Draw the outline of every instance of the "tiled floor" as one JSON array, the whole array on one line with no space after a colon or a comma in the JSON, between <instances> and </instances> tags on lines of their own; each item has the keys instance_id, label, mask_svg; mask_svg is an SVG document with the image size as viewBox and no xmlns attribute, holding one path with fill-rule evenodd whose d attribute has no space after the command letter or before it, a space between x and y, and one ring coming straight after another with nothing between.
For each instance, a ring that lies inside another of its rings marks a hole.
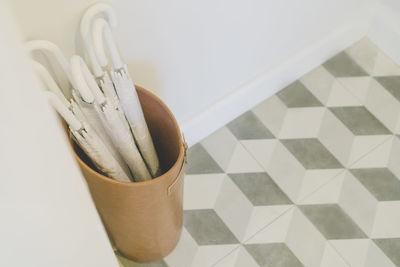
<instances>
[{"instance_id":1,"label":"tiled floor","mask_svg":"<svg viewBox=\"0 0 400 267\"><path fill-rule=\"evenodd\" d=\"M174 252L162 261L148 266L162 266L179 267L200 266L236 267L269 266L275 267L320 266L328 267L355 266L379 267L400 266L400 131L400 68L367 40L363 39L246 113L191 148L185 178L184 227L181 240ZM126 260L120 258L125 267L140 266Z\"/></svg>"}]
</instances>

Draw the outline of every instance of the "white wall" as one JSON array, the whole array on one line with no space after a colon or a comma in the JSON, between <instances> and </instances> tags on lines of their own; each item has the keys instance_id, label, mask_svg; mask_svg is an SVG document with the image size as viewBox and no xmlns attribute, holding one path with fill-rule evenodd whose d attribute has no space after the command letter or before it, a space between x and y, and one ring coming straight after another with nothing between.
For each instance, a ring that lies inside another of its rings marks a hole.
<instances>
[{"instance_id":1,"label":"white wall","mask_svg":"<svg viewBox=\"0 0 400 267\"><path fill-rule=\"evenodd\" d=\"M119 266L77 165L70 152L65 135L59 125L59 121L42 96L39 84L31 69L23 49L19 34L4 3L0 3L0 31L2 35L0 39L0 78L1 82L0 97L1 101L0 110L1 129L0 134L0 168L1 172L0 185L0 266L9 267L114 267Z\"/></svg>"},{"instance_id":2,"label":"white wall","mask_svg":"<svg viewBox=\"0 0 400 267\"><path fill-rule=\"evenodd\" d=\"M379 4L376 10L375 15L368 33L368 37L385 53L391 57L398 64L400 64L400 2L396 0L380 0Z\"/></svg>"},{"instance_id":3,"label":"white wall","mask_svg":"<svg viewBox=\"0 0 400 267\"><path fill-rule=\"evenodd\" d=\"M186 133L186 138L192 144L246 110L296 78L302 71L289 72L287 68L295 67L305 72L325 59L359 39L365 34L376 3L376 0L308 0L298 1L292 0L272 1L250 0L210 0L196 1L178 0L162 1L152 0L142 1L138 0L128 1L117 0L115 4L119 18L118 38L122 52L129 65L137 83L155 91L172 109ZM272 84L266 82L275 71L288 72ZM295 65L280 66L296 57L301 57ZM320 49L322 54L311 53ZM257 95L257 100L251 95ZM258 86L257 90L252 87Z\"/></svg>"},{"instance_id":4,"label":"white wall","mask_svg":"<svg viewBox=\"0 0 400 267\"><path fill-rule=\"evenodd\" d=\"M163 1L157 0L113 0L120 22L116 35L120 47L133 75L135 82L155 92L168 104L176 116L190 145L194 143L242 113L326 59L366 34L377 0L292 0L272 1L250 0L208 0L198 1L176 0ZM45 0L28 1L22 0L10 1L25 38L45 38L57 43L69 57L77 47L73 40L75 36L80 16L86 7L97 0L63 0L59 1ZM274 77L278 73L279 79Z\"/></svg>"}]
</instances>

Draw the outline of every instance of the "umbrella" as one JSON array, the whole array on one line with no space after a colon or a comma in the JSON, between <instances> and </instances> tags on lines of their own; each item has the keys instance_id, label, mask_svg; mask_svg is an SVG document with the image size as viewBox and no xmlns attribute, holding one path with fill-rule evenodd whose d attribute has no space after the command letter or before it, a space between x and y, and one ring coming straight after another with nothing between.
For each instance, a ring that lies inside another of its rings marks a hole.
<instances>
[{"instance_id":1,"label":"umbrella","mask_svg":"<svg viewBox=\"0 0 400 267\"><path fill-rule=\"evenodd\" d=\"M92 131L96 131L96 133L101 139L109 152L119 163L126 174L126 176L130 176L130 171L126 164L113 146L106 133L98 115L98 113L90 103L94 101L91 92L88 90L80 90L79 92L75 90L76 85L75 84L69 63L58 47L54 44L48 41L42 40L34 40L26 43L26 49L30 52L37 50L43 50L51 53L59 64L68 78L69 81L72 86L71 91L72 91L73 99L67 99L52 77L44 66L34 60L33 62L35 69L39 72L40 76L49 89L54 93L63 104L68 109L82 122L88 123Z\"/></svg>"},{"instance_id":2,"label":"umbrella","mask_svg":"<svg viewBox=\"0 0 400 267\"><path fill-rule=\"evenodd\" d=\"M37 50L50 52L55 58L58 63L66 75L72 87L69 91L78 105L86 118L88 123L100 134L103 139L105 139L104 130L96 111L94 109L92 104L94 100L92 95L90 91L83 91L85 90L75 91L76 87L73 79L71 69L68 61L61 51L58 46L51 42L44 40L34 40L26 42L25 46L28 51L32 52ZM56 94L60 95L59 93Z\"/></svg>"},{"instance_id":3,"label":"umbrella","mask_svg":"<svg viewBox=\"0 0 400 267\"><path fill-rule=\"evenodd\" d=\"M87 9L83 16L81 20L80 27L80 33L85 47L92 71L100 88L104 94L108 98L108 102L115 106L117 108L119 108L119 104L117 95L113 84L107 72L103 71L97 60L95 53L93 49L93 42L91 34L89 34L91 29L93 19L98 13L103 13L112 27L116 27L117 22L115 14L113 8L109 4L103 3L96 3Z\"/></svg>"},{"instance_id":4,"label":"umbrella","mask_svg":"<svg viewBox=\"0 0 400 267\"><path fill-rule=\"evenodd\" d=\"M129 182L130 180L119 164L111 154L107 147L96 133L90 126L84 122L79 121L74 115L53 92L48 91L44 93L47 95L49 102L68 124L70 131L72 135L79 145L92 160L98 169L107 175L121 181Z\"/></svg>"},{"instance_id":5,"label":"umbrella","mask_svg":"<svg viewBox=\"0 0 400 267\"><path fill-rule=\"evenodd\" d=\"M151 176L136 145L128 124L125 118L112 104L108 103L108 99L104 95L98 86L93 77L90 73L85 63L81 57L75 55L71 59L72 72L75 79L76 85L78 87L85 91L91 91L95 101L96 109L99 113L104 126L113 143L131 170L135 180L142 181L151 179Z\"/></svg>"},{"instance_id":6,"label":"umbrella","mask_svg":"<svg viewBox=\"0 0 400 267\"><path fill-rule=\"evenodd\" d=\"M32 40L25 43L25 47L28 52L41 51L49 53L55 58L58 64L67 77L72 86L71 82L72 78L70 70L68 61L65 57L62 52L58 47L58 46L51 42L46 40ZM64 89L66 88L61 88L65 90L63 90L64 95L66 95L69 99L71 95L70 88Z\"/></svg>"},{"instance_id":7,"label":"umbrella","mask_svg":"<svg viewBox=\"0 0 400 267\"><path fill-rule=\"evenodd\" d=\"M121 105L135 139L146 163L153 177L160 175L159 161L144 116L136 90L131 78L128 73L126 65L122 63L118 50L114 42L110 28L107 22L103 19L99 18L94 21L93 30L94 50L101 66L105 68L108 64L108 61L104 51L103 41L103 37L107 45L112 64L111 76Z\"/></svg>"},{"instance_id":8,"label":"umbrella","mask_svg":"<svg viewBox=\"0 0 400 267\"><path fill-rule=\"evenodd\" d=\"M81 121L85 120L85 118L82 112L79 107L73 99L67 100L67 99L64 95L61 90L48 71L43 65L36 61L32 60L32 64L35 70L39 75L45 86L58 97L63 104L64 105Z\"/></svg>"}]
</instances>

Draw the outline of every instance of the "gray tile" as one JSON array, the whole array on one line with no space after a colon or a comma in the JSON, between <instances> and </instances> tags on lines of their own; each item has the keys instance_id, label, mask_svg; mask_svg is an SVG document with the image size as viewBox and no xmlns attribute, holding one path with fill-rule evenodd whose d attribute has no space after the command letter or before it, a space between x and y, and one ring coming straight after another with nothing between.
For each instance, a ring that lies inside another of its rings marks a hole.
<instances>
[{"instance_id":1,"label":"gray tile","mask_svg":"<svg viewBox=\"0 0 400 267\"><path fill-rule=\"evenodd\" d=\"M391 134L391 132L370 112L363 106L353 106L351 107L335 107L329 108L333 113L354 135L372 135Z\"/></svg>"},{"instance_id":2,"label":"gray tile","mask_svg":"<svg viewBox=\"0 0 400 267\"><path fill-rule=\"evenodd\" d=\"M368 168L366 169L354 169L350 170L353 175L365 186L378 201L389 201L400 200L400 181L389 169L385 168Z\"/></svg>"},{"instance_id":3,"label":"gray tile","mask_svg":"<svg viewBox=\"0 0 400 267\"><path fill-rule=\"evenodd\" d=\"M341 52L335 56L324 63L323 65L333 76L338 77L364 76L368 76L368 74L352 59L344 52Z\"/></svg>"},{"instance_id":4,"label":"gray tile","mask_svg":"<svg viewBox=\"0 0 400 267\"><path fill-rule=\"evenodd\" d=\"M238 140L251 139L269 139L274 138L274 136L251 111L248 111L231 122L227 126L228 128Z\"/></svg>"},{"instance_id":5,"label":"gray tile","mask_svg":"<svg viewBox=\"0 0 400 267\"><path fill-rule=\"evenodd\" d=\"M168 267L168 265L162 260L156 262L148 263L137 263L128 259L121 255L122 254L117 253L117 257L118 257L123 267Z\"/></svg>"},{"instance_id":6,"label":"gray tile","mask_svg":"<svg viewBox=\"0 0 400 267\"><path fill-rule=\"evenodd\" d=\"M299 206L300 209L305 215L314 225L325 237L327 239L348 239L367 238L365 234L353 221L338 205L334 204L323 204L319 205L305 205Z\"/></svg>"},{"instance_id":7,"label":"gray tile","mask_svg":"<svg viewBox=\"0 0 400 267\"><path fill-rule=\"evenodd\" d=\"M184 211L184 225L185 227L197 243L199 245L208 245L231 244L235 244L240 243L233 234L225 224L216 213L213 209L208 209L206 210L188 210Z\"/></svg>"},{"instance_id":8,"label":"gray tile","mask_svg":"<svg viewBox=\"0 0 400 267\"><path fill-rule=\"evenodd\" d=\"M296 158L306 169L331 169L340 168L344 167L340 163L325 147L318 139L312 138L307 139L286 139L281 141L285 146Z\"/></svg>"},{"instance_id":9,"label":"gray tile","mask_svg":"<svg viewBox=\"0 0 400 267\"><path fill-rule=\"evenodd\" d=\"M287 246L283 243L270 243L266 244L249 244L244 246L249 253L261 267L299 267L303 265Z\"/></svg>"},{"instance_id":10,"label":"gray tile","mask_svg":"<svg viewBox=\"0 0 400 267\"><path fill-rule=\"evenodd\" d=\"M198 174L219 173L223 173L223 170L221 168L204 148L199 142L188 150L188 161L185 167L185 174Z\"/></svg>"},{"instance_id":11,"label":"gray tile","mask_svg":"<svg viewBox=\"0 0 400 267\"><path fill-rule=\"evenodd\" d=\"M238 174L229 174L230 177L234 182L246 196L254 206L278 205L293 204L286 195L276 184L270 177L267 173L240 173Z\"/></svg>"},{"instance_id":12,"label":"gray tile","mask_svg":"<svg viewBox=\"0 0 400 267\"><path fill-rule=\"evenodd\" d=\"M295 82L286 87L276 94L287 107L291 108L304 107L308 107L323 106L321 102L299 81L295 81Z\"/></svg>"},{"instance_id":13,"label":"gray tile","mask_svg":"<svg viewBox=\"0 0 400 267\"><path fill-rule=\"evenodd\" d=\"M399 101L400 101L400 76L387 76L385 77L376 77L375 79L388 91Z\"/></svg>"},{"instance_id":14,"label":"gray tile","mask_svg":"<svg viewBox=\"0 0 400 267\"><path fill-rule=\"evenodd\" d=\"M395 265L400 267L400 238L394 238L390 239L374 239L374 241L378 246L385 254Z\"/></svg>"}]
</instances>

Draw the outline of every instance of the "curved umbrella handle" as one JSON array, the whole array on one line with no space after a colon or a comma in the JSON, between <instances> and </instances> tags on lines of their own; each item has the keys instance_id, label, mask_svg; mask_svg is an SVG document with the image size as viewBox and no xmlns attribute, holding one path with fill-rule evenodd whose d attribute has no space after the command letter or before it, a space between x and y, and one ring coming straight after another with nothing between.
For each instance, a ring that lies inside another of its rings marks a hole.
<instances>
[{"instance_id":1,"label":"curved umbrella handle","mask_svg":"<svg viewBox=\"0 0 400 267\"><path fill-rule=\"evenodd\" d=\"M74 55L71 59L71 70L74 81L76 85L76 90L78 90L82 97L85 102L89 103L93 103L93 101L100 105L104 103L105 99L104 95L101 91L83 59L79 55Z\"/></svg>"},{"instance_id":2,"label":"curved umbrella handle","mask_svg":"<svg viewBox=\"0 0 400 267\"><path fill-rule=\"evenodd\" d=\"M93 29L93 33L94 49L98 60L101 66L103 67L107 66L108 62L105 52L103 39L107 45L114 69L119 69L123 68L124 64L123 64L117 47L113 38L110 26L104 19L99 18L94 21Z\"/></svg>"},{"instance_id":3,"label":"curved umbrella handle","mask_svg":"<svg viewBox=\"0 0 400 267\"><path fill-rule=\"evenodd\" d=\"M80 33L86 47L92 70L97 78L103 75L103 71L100 66L97 59L94 51L93 50L93 45L92 36L88 33L90 33L93 20L97 14L102 13L106 16L105 17L113 29L117 26L117 21L114 9L113 10L112 6L106 3L96 3L87 9L83 16L81 20L80 27Z\"/></svg>"},{"instance_id":4,"label":"curved umbrella handle","mask_svg":"<svg viewBox=\"0 0 400 267\"><path fill-rule=\"evenodd\" d=\"M65 106L70 107L70 103L66 98L57 84L54 80L50 73L48 71L43 65L36 61L32 60L32 64L36 72L38 73L42 80L51 92L53 92L60 100Z\"/></svg>"},{"instance_id":5,"label":"curved umbrella handle","mask_svg":"<svg viewBox=\"0 0 400 267\"><path fill-rule=\"evenodd\" d=\"M71 70L67 59L63 54L59 47L53 43L49 41L45 40L32 40L25 43L25 45L26 49L30 52L32 52L36 50L42 50L50 52L55 58L56 60L63 70L72 86L75 87L72 77L71 72Z\"/></svg>"}]
</instances>

